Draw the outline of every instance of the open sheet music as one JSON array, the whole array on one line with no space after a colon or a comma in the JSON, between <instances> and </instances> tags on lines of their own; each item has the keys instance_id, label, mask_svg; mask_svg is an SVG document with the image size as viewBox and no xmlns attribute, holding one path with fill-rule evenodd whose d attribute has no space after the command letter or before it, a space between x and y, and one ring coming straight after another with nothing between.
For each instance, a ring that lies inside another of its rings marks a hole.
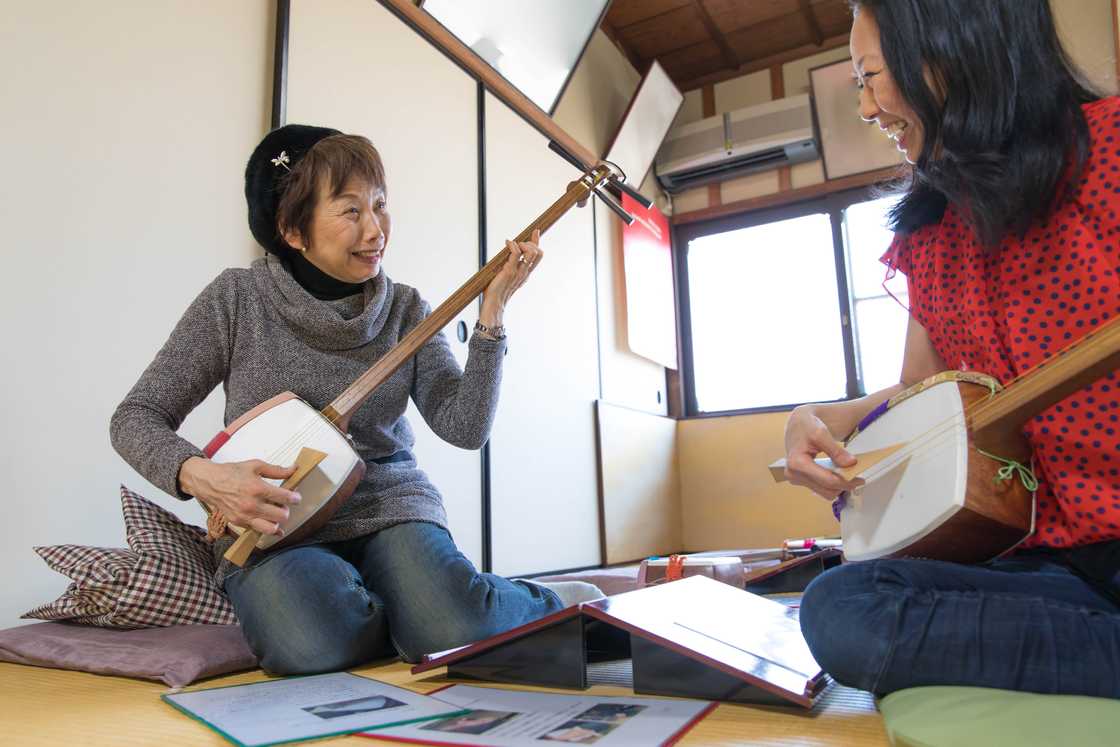
<instances>
[{"instance_id":1,"label":"open sheet music","mask_svg":"<svg viewBox=\"0 0 1120 747\"><path fill-rule=\"evenodd\" d=\"M639 745L654 747L671 744L715 706L705 701L640 697L618 697L530 692L460 685L433 692L432 697L445 701L449 707L469 710L458 716L380 730L363 735L379 740L441 745L470 745L477 747L546 747L551 744L594 744L600 747Z\"/></svg>"},{"instance_id":2,"label":"open sheet music","mask_svg":"<svg viewBox=\"0 0 1120 747\"><path fill-rule=\"evenodd\" d=\"M347 673L285 678L248 684L204 689L161 696L169 704L204 723L237 745L254 747L348 733L423 720L456 715L462 710L446 702L367 678Z\"/></svg>"}]
</instances>

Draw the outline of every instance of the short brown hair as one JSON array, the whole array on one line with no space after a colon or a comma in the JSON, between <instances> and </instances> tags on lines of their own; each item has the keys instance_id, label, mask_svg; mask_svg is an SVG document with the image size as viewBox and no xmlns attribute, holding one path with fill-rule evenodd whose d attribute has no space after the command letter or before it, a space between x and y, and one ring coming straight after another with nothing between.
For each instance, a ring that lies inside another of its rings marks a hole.
<instances>
[{"instance_id":1,"label":"short brown hair","mask_svg":"<svg viewBox=\"0 0 1120 747\"><path fill-rule=\"evenodd\" d=\"M331 197L339 195L350 180L356 178L376 188L385 189L384 169L379 153L368 139L358 135L340 134L327 137L317 142L304 156L281 182L282 193L277 209L277 229L282 239L285 231L294 229L300 233L306 243L309 239L312 219L318 201L318 188L320 184L328 185Z\"/></svg>"}]
</instances>

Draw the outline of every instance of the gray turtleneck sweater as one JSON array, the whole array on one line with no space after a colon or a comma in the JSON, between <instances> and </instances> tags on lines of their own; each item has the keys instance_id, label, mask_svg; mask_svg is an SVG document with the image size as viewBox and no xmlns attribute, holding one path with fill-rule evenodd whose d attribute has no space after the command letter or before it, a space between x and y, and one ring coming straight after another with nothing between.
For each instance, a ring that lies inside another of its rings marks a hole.
<instances>
[{"instance_id":1,"label":"gray turtleneck sweater","mask_svg":"<svg viewBox=\"0 0 1120 747\"><path fill-rule=\"evenodd\" d=\"M415 288L393 282L382 273L364 285L363 293L334 301L319 301L302 288L273 256L255 260L249 269L229 269L220 274L192 303L161 350L113 414L110 427L112 443L122 457L153 484L179 498L178 475L182 462L203 452L175 433L182 421L219 383L226 393L225 424L282 391L291 391L321 410L430 313ZM486 442L496 409L505 342L472 336L465 370L460 370L443 335L439 333L370 396L349 422L355 448L368 465L364 478L349 500L309 542L336 541L362 536L407 521L421 521L447 526L441 495L413 459L383 465L372 461L413 447L415 436L403 415L410 395L435 434L461 448L478 449ZM215 553L220 557L230 541L215 542ZM220 581L230 569L226 562L217 574Z\"/></svg>"}]
</instances>

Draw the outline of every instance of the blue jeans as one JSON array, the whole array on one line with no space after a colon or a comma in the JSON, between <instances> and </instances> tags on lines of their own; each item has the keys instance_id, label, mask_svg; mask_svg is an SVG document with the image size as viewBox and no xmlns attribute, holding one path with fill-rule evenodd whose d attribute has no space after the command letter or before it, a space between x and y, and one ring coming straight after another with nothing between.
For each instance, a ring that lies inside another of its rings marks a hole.
<instances>
[{"instance_id":1,"label":"blue jeans","mask_svg":"<svg viewBox=\"0 0 1120 747\"><path fill-rule=\"evenodd\" d=\"M398 525L364 537L340 542L297 547L268 556L257 565L229 576L224 583L249 644L265 670L274 674L305 674L344 670L380 658L398 655L415 663L421 656L479 640L562 609L560 600L550 589L479 572L457 548L447 531L433 524L415 522Z\"/></svg>"},{"instance_id":2,"label":"blue jeans","mask_svg":"<svg viewBox=\"0 0 1120 747\"><path fill-rule=\"evenodd\" d=\"M818 663L842 683L882 695L907 687L927 685L967 685L1037 692L1120 697L1120 572L1120 541L1072 551L1031 550L975 567L930 560L885 559L844 564L821 575L810 584L802 598L801 630Z\"/></svg>"}]
</instances>

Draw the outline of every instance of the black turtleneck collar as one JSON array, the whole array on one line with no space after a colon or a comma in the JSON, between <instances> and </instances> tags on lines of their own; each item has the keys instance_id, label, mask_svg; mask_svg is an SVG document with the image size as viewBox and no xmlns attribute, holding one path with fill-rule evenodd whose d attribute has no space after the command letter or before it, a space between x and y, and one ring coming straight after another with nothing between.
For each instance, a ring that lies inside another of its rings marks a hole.
<instances>
[{"instance_id":1,"label":"black turtleneck collar","mask_svg":"<svg viewBox=\"0 0 1120 747\"><path fill-rule=\"evenodd\" d=\"M350 283L339 280L321 270L305 258L302 253L291 251L285 264L298 284L311 295L317 299L331 301L362 293L364 283Z\"/></svg>"}]
</instances>

